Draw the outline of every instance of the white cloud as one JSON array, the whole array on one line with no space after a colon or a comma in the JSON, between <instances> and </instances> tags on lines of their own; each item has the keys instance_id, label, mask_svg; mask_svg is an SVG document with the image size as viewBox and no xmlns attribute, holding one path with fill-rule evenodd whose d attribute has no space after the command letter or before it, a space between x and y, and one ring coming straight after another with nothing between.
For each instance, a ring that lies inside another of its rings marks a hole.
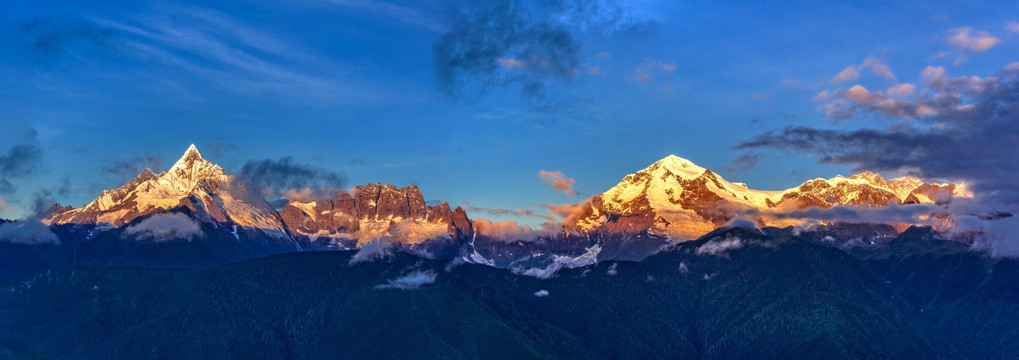
<instances>
[{"instance_id":1,"label":"white cloud","mask_svg":"<svg viewBox=\"0 0 1019 360\"><path fill-rule=\"evenodd\" d=\"M744 243L740 238L727 236L726 238L720 240L718 239L713 239L698 247L695 252L698 255L703 255L722 256L725 252L743 247Z\"/></svg>"},{"instance_id":2,"label":"white cloud","mask_svg":"<svg viewBox=\"0 0 1019 360\"><path fill-rule=\"evenodd\" d=\"M129 226L124 232L124 235L133 236L139 239L147 240L151 240L155 242L164 242L174 240L185 240L189 241L193 238L201 235L201 228L199 224L185 214L177 213L160 213L151 216L134 225Z\"/></svg>"},{"instance_id":3,"label":"white cloud","mask_svg":"<svg viewBox=\"0 0 1019 360\"><path fill-rule=\"evenodd\" d=\"M431 284L435 282L437 275L434 271L430 270L421 271L419 270L397 278L388 280L386 284L379 285L374 288L379 289L391 289L412 290L417 289L425 285Z\"/></svg>"},{"instance_id":4,"label":"white cloud","mask_svg":"<svg viewBox=\"0 0 1019 360\"><path fill-rule=\"evenodd\" d=\"M350 266L361 262L370 261L387 257L391 252L392 244L387 237L380 237L371 241L360 248L359 251L352 256L349 262Z\"/></svg>"},{"instance_id":5,"label":"white cloud","mask_svg":"<svg viewBox=\"0 0 1019 360\"><path fill-rule=\"evenodd\" d=\"M725 227L730 228L740 228L750 230L760 231L761 230L757 227L757 223L751 220L739 217L735 217L726 223Z\"/></svg>"},{"instance_id":6,"label":"white cloud","mask_svg":"<svg viewBox=\"0 0 1019 360\"><path fill-rule=\"evenodd\" d=\"M986 221L970 216L971 217L959 219L961 227L977 230L981 232L978 238L972 245L974 249L987 251L992 257L1001 258L999 257L1019 258L1019 218L1015 217Z\"/></svg>"},{"instance_id":7,"label":"white cloud","mask_svg":"<svg viewBox=\"0 0 1019 360\"><path fill-rule=\"evenodd\" d=\"M618 263L613 263L607 270L606 274L612 276L617 275L618 271L617 270Z\"/></svg>"},{"instance_id":8,"label":"white cloud","mask_svg":"<svg viewBox=\"0 0 1019 360\"><path fill-rule=\"evenodd\" d=\"M60 242L59 238L45 225L38 221L33 219L27 219L14 222L9 222L0 224L0 242L6 242L16 244L49 244L58 245Z\"/></svg>"},{"instance_id":9,"label":"white cloud","mask_svg":"<svg viewBox=\"0 0 1019 360\"><path fill-rule=\"evenodd\" d=\"M946 39L950 44L961 49L966 49L977 52L983 52L1001 43L1001 40L991 35L985 31L974 30L970 27L953 28L949 32L952 34Z\"/></svg>"},{"instance_id":10,"label":"white cloud","mask_svg":"<svg viewBox=\"0 0 1019 360\"><path fill-rule=\"evenodd\" d=\"M597 257L601 250L600 245L596 244L586 249L585 253L575 257L557 255L553 255L552 262L543 267L526 268L520 267L510 269L515 274L533 277L541 279L547 279L551 278L560 270L564 268L572 269L592 265L597 263Z\"/></svg>"},{"instance_id":11,"label":"white cloud","mask_svg":"<svg viewBox=\"0 0 1019 360\"><path fill-rule=\"evenodd\" d=\"M536 292L534 292L534 296L539 297L545 297L549 295L549 291L543 289Z\"/></svg>"}]
</instances>

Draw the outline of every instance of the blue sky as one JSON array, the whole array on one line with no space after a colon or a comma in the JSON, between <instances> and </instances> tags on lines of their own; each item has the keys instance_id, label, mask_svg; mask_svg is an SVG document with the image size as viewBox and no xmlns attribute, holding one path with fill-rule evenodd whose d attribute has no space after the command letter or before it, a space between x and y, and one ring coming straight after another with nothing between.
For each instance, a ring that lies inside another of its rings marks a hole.
<instances>
[{"instance_id":1,"label":"blue sky","mask_svg":"<svg viewBox=\"0 0 1019 360\"><path fill-rule=\"evenodd\" d=\"M896 85L907 99L924 96L925 68L939 68L951 76L992 76L1019 60L1019 3L992 1L857 1L823 4L813 1L524 1L459 2L455 1L294 0L265 2L98 2L35 1L7 4L0 20L0 152L26 144L41 150L29 170L10 167L0 177L12 185L0 191L9 208L0 208L0 217L25 217L40 196L78 207L125 180L124 173L144 164L168 166L192 143L229 171L239 171L249 160L293 158L293 163L349 177L349 185L369 183L419 184L427 199L485 207L542 209L539 205L575 202L608 189L625 176L673 153L734 180L762 189L788 188L811 178L846 174L869 163L848 161L819 163L816 154L778 146L732 149L757 135L793 126L843 130L901 126L924 114L903 116L875 110L842 117L823 107L844 100L860 106ZM538 171L559 171L574 181L575 197L547 187ZM475 29L484 15L497 27ZM855 84L869 90L870 97L849 91ZM522 222L536 224L541 218L515 217ZM16 152L7 152L1 160L15 161ZM913 168L880 168L890 174Z\"/></svg>"}]
</instances>

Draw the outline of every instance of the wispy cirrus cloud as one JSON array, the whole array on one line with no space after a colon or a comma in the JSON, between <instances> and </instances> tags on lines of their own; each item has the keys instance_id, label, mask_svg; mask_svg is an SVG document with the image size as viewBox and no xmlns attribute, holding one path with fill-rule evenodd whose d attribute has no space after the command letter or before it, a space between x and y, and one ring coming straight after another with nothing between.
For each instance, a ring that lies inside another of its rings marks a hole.
<instances>
[{"instance_id":1,"label":"wispy cirrus cloud","mask_svg":"<svg viewBox=\"0 0 1019 360\"><path fill-rule=\"evenodd\" d=\"M213 89L229 94L255 97L281 103L317 104L324 105L367 102L379 99L384 90L359 81L344 65L311 50L283 32L256 25L210 8L157 3L137 12L94 14L83 14L80 18L67 20L40 18L23 23L22 31L37 52L50 58L58 57L89 65L92 72L103 71L105 80L119 81L159 92L178 92L176 98L181 100L205 98L200 93Z\"/></svg>"},{"instance_id":2,"label":"wispy cirrus cloud","mask_svg":"<svg viewBox=\"0 0 1019 360\"><path fill-rule=\"evenodd\" d=\"M463 201L464 209L471 213L477 213L475 212L486 213L491 215L504 216L508 215L511 216L525 216L546 218L545 216L537 215L534 210L528 209L520 206L516 209L504 208L498 207L476 206L466 201Z\"/></svg>"},{"instance_id":3,"label":"wispy cirrus cloud","mask_svg":"<svg viewBox=\"0 0 1019 360\"><path fill-rule=\"evenodd\" d=\"M128 159L121 159L112 161L102 166L101 171L102 175L117 185L136 176L146 168L158 173L162 168L164 161L163 156L146 154Z\"/></svg>"},{"instance_id":4,"label":"wispy cirrus cloud","mask_svg":"<svg viewBox=\"0 0 1019 360\"><path fill-rule=\"evenodd\" d=\"M339 7L381 16L424 29L435 32L440 32L448 29L448 25L444 23L434 14L428 13L416 8L379 0L325 0L321 2Z\"/></svg>"}]
</instances>

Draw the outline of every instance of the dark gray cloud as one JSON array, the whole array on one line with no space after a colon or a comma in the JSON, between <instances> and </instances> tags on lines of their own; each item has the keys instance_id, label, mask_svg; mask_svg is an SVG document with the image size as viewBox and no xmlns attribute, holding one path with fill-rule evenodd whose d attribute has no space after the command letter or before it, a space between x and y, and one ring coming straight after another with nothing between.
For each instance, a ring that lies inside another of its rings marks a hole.
<instances>
[{"instance_id":1,"label":"dark gray cloud","mask_svg":"<svg viewBox=\"0 0 1019 360\"><path fill-rule=\"evenodd\" d=\"M544 111L571 106L580 100L551 95L549 87L569 84L583 63L582 45L578 35L585 33L597 33L603 36L647 30L657 23L653 18L639 14L619 0L546 0L526 5L519 0L463 1L453 25L433 44L433 56L441 91L457 101L472 102L482 98L490 88L515 86L533 111Z\"/></svg>"},{"instance_id":2,"label":"dark gray cloud","mask_svg":"<svg viewBox=\"0 0 1019 360\"><path fill-rule=\"evenodd\" d=\"M64 177L58 185L49 187L43 187L36 190L31 196L28 204L29 210L33 216L38 216L43 214L55 204L56 204L58 199L67 197L70 193L70 177Z\"/></svg>"},{"instance_id":3,"label":"dark gray cloud","mask_svg":"<svg viewBox=\"0 0 1019 360\"><path fill-rule=\"evenodd\" d=\"M80 55L87 52L112 50L113 40L118 34L116 30L99 26L85 21L65 22L52 19L34 19L21 24L20 29L24 34L29 44L35 52L43 56L51 58L58 58L69 54Z\"/></svg>"},{"instance_id":4,"label":"dark gray cloud","mask_svg":"<svg viewBox=\"0 0 1019 360\"><path fill-rule=\"evenodd\" d=\"M875 216L886 221L909 220L918 214L915 210L929 214L934 212L951 214L958 218L980 219L983 236L973 247L992 250L1000 256L1019 256L1019 235L999 230L1013 228L1012 221L985 215L1003 211L1015 213L1019 210L1019 139L1019 62L1008 66L994 76L982 78L974 76L948 77L944 68L928 67L921 73L925 81L920 88L902 83L885 91L873 91L858 85L845 89L823 92L816 98L828 102L820 108L826 115L838 120L872 117L891 122L885 127L848 130L793 126L760 134L736 146L737 150L775 149L805 153L816 157L823 163L850 165L859 170L883 171L909 173L925 178L962 182L975 194L973 199L955 200L944 208L891 207L887 210L831 209L822 214L796 213L789 216L850 221L866 221Z\"/></svg>"},{"instance_id":5,"label":"dark gray cloud","mask_svg":"<svg viewBox=\"0 0 1019 360\"><path fill-rule=\"evenodd\" d=\"M996 77L983 78L965 77L950 79L944 76L943 69L926 70L928 92L914 99L901 99L888 102L887 95L852 88L835 93L833 103L842 109L832 116L852 116L875 115L889 118L894 122L884 129L867 128L852 130L823 129L798 126L767 132L735 146L738 150L779 149L801 152L815 156L823 163L850 165L866 170L907 172L928 178L969 182L974 190L987 195L1019 194L1019 161L1019 90L1016 67L1009 66Z\"/></svg>"},{"instance_id":6,"label":"dark gray cloud","mask_svg":"<svg viewBox=\"0 0 1019 360\"><path fill-rule=\"evenodd\" d=\"M136 157L129 159L117 160L105 165L101 168L101 173L104 177L117 182L118 184L131 179L140 174L143 169L148 168L153 171L159 173L163 167L164 161L163 156L146 154L146 155Z\"/></svg>"},{"instance_id":7,"label":"dark gray cloud","mask_svg":"<svg viewBox=\"0 0 1019 360\"><path fill-rule=\"evenodd\" d=\"M573 77L581 63L580 42L574 37L566 26L541 19L533 14L518 0L501 0L490 2L470 2L459 12L459 17L450 30L441 36L433 46L433 58L439 79L439 87L442 92L459 101L472 102L483 96L489 88L513 85L519 85L522 97L533 106L541 106L548 101L546 90L548 81L566 82Z\"/></svg>"},{"instance_id":8,"label":"dark gray cloud","mask_svg":"<svg viewBox=\"0 0 1019 360\"><path fill-rule=\"evenodd\" d=\"M734 172L744 171L752 169L757 166L760 161L761 157L760 153L753 152L749 152L738 155L730 164L726 166L726 170Z\"/></svg>"},{"instance_id":9,"label":"dark gray cloud","mask_svg":"<svg viewBox=\"0 0 1019 360\"><path fill-rule=\"evenodd\" d=\"M15 194L17 189L9 179L12 179L31 175L40 171L43 169L43 156L42 149L34 143L35 138L37 134L34 129L29 132L29 135L33 140L33 144L21 144L15 145L8 149L7 153L0 155L0 195L11 195ZM12 211L5 198L0 197L0 211Z\"/></svg>"},{"instance_id":10,"label":"dark gray cloud","mask_svg":"<svg viewBox=\"0 0 1019 360\"><path fill-rule=\"evenodd\" d=\"M215 158L219 158L230 152L234 152L238 151L238 145L228 142L227 142L225 138L217 138L211 143L204 146L203 149L210 156Z\"/></svg>"},{"instance_id":11,"label":"dark gray cloud","mask_svg":"<svg viewBox=\"0 0 1019 360\"><path fill-rule=\"evenodd\" d=\"M243 165L238 175L242 178L265 189L271 190L278 194L295 189L340 189L346 186L348 178L342 173L306 164L296 163L293 157L285 157L277 160L267 159L249 161Z\"/></svg>"},{"instance_id":12,"label":"dark gray cloud","mask_svg":"<svg viewBox=\"0 0 1019 360\"><path fill-rule=\"evenodd\" d=\"M9 148L6 154L0 155L0 177L9 178L24 176L29 175L42 169L42 163L43 155L42 150L39 146L32 144L18 144Z\"/></svg>"},{"instance_id":13,"label":"dark gray cloud","mask_svg":"<svg viewBox=\"0 0 1019 360\"><path fill-rule=\"evenodd\" d=\"M8 180L1 178L0 179L0 194L9 195L13 194L16 192L16 188Z\"/></svg>"}]
</instances>

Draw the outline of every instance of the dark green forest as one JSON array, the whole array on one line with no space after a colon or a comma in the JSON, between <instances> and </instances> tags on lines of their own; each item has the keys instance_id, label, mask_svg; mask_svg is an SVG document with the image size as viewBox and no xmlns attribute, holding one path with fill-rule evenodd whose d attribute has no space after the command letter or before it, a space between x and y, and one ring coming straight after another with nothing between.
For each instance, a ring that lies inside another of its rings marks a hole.
<instances>
[{"instance_id":1,"label":"dark green forest","mask_svg":"<svg viewBox=\"0 0 1019 360\"><path fill-rule=\"evenodd\" d=\"M939 240L927 229L911 229L880 249L848 253L784 231L773 230L767 235L744 229L725 229L669 249L640 262L601 262L593 266L561 270L552 279L537 279L486 266L423 259L398 253L381 260L349 264L353 251L287 254L200 270L155 269L131 267L79 267L72 271L52 272L7 285L0 294L0 357L37 359L122 358L186 359L191 358L310 358L379 359L454 358L473 359L628 358L730 359L734 358L913 359L1019 359L1019 265L1013 260L993 260L958 243ZM725 238L740 240L741 247L712 255L696 254L700 245ZM395 280L422 273L426 281L408 285Z\"/></svg>"}]
</instances>

